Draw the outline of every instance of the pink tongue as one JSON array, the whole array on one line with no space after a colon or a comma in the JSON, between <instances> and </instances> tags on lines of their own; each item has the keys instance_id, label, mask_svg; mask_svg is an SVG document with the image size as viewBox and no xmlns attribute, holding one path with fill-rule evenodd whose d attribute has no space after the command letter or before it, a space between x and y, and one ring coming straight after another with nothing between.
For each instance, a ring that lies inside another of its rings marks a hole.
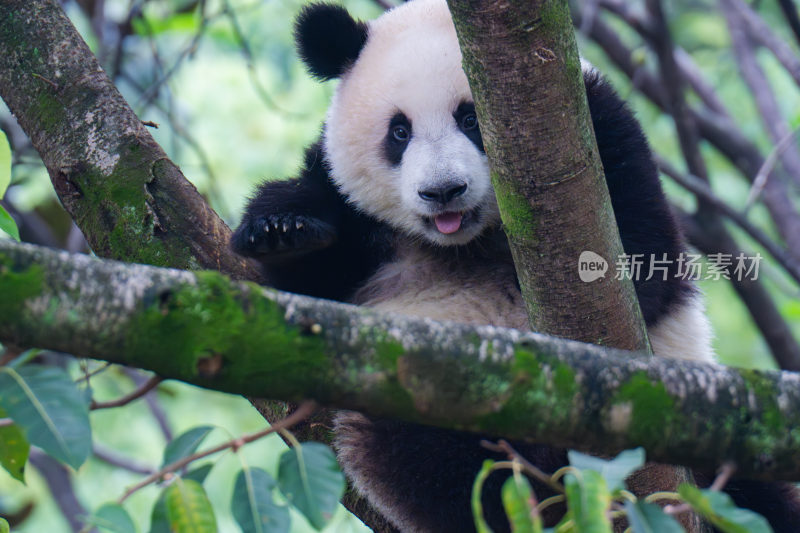
<instances>
[{"instance_id":1,"label":"pink tongue","mask_svg":"<svg viewBox=\"0 0 800 533\"><path fill-rule=\"evenodd\" d=\"M444 234L450 234L459 230L461 224L462 216L459 212L450 212L434 216L434 221L438 230Z\"/></svg>"}]
</instances>

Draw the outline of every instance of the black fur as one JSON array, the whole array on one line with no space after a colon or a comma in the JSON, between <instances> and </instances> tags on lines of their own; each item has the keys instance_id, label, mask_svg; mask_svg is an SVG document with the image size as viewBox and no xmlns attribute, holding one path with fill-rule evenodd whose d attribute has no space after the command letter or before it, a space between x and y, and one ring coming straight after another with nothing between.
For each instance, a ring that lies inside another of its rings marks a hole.
<instances>
[{"instance_id":1,"label":"black fur","mask_svg":"<svg viewBox=\"0 0 800 533\"><path fill-rule=\"evenodd\" d=\"M645 323L649 326L668 313L672 305L680 302L693 291L693 285L678 272L680 254L686 251L680 232L663 193L657 168L651 158L649 146L642 130L632 113L607 82L597 72L588 72L584 77L590 111L598 147L615 216L625 253L630 256L641 256L641 274L633 279ZM668 261L666 278L656 269L651 279L647 280L654 257L657 261L664 257Z\"/></svg>"},{"instance_id":2,"label":"black fur","mask_svg":"<svg viewBox=\"0 0 800 533\"><path fill-rule=\"evenodd\" d=\"M346 203L330 180L319 142L307 149L304 167L299 178L292 180L269 181L262 184L248 203L242 221L232 237L232 247L238 254L256 259L261 263L268 283L278 289L345 302L360 284L384 262L391 257L391 235L388 227L371 217L358 212ZM272 224L267 231L267 222L279 220L277 229ZM302 222L302 228L297 228L297 221Z\"/></svg>"},{"instance_id":3,"label":"black fur","mask_svg":"<svg viewBox=\"0 0 800 533\"><path fill-rule=\"evenodd\" d=\"M462 102L455 111L453 115L460 129L481 152L485 152L480 129L476 122L476 127L469 128L465 123L465 119L469 116L476 116L474 103L470 102Z\"/></svg>"},{"instance_id":4,"label":"black fur","mask_svg":"<svg viewBox=\"0 0 800 533\"><path fill-rule=\"evenodd\" d=\"M408 118L402 112L398 112L391 118L383 145L385 158L394 166L399 165L403 155L411 139L412 133L412 126ZM395 130L401 127L405 132L406 138L399 138Z\"/></svg>"},{"instance_id":5,"label":"black fur","mask_svg":"<svg viewBox=\"0 0 800 533\"><path fill-rule=\"evenodd\" d=\"M309 5L302 10L295 23L294 36L299 55L312 75L323 81L339 77L355 62L368 37L368 29L365 23L354 20L344 7L330 4L318 3Z\"/></svg>"},{"instance_id":6,"label":"black fur","mask_svg":"<svg viewBox=\"0 0 800 533\"><path fill-rule=\"evenodd\" d=\"M307 150L305 167L299 178L287 182L275 181L262 184L248 204L242 223L233 236L233 248L240 254L259 259L271 285L284 290L343 301L384 262L392 258L393 229L353 208L332 184L318 143ZM678 275L674 262L685 248L665 198L644 136L632 113L600 77L589 73L585 79L588 99L598 145L624 249L629 254L644 254L641 279L633 281L647 325L652 325L691 294L692 286ZM356 445L371 451L367 460L373 479L388 481L397 495L397 505L431 532L474 532L470 504L469 491L483 459L494 456L479 446L480 436L387 420L371 419ZM748 505L768 516L777 533L793 532L800 523L800 500L788 485L742 483L731 487L738 504ZM496 533L510 530L498 496L504 475L498 473L489 478L483 500L487 520ZM565 451L544 446L516 443L521 452L545 471L551 472L566 463ZM645 281L652 253L659 259L664 254L671 263L666 281L657 276ZM278 220L278 235L273 235L274 223L265 231L266 222ZM548 496L545 487L535 487L540 499ZM474 249L460 251L445 249L440 253L475 253ZM303 229L296 229L296 221L303 221ZM497 246L483 249L500 250L505 248Z\"/></svg>"}]
</instances>

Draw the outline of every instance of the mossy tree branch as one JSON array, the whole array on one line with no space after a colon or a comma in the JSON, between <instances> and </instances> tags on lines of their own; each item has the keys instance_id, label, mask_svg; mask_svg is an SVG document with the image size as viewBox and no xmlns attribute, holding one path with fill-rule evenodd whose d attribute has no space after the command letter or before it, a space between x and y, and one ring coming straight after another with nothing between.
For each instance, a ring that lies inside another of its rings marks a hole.
<instances>
[{"instance_id":1,"label":"mossy tree branch","mask_svg":"<svg viewBox=\"0 0 800 533\"><path fill-rule=\"evenodd\" d=\"M84 233L93 251L103 257L181 268L205 268L225 272L238 279L258 279L259 273L244 260L228 251L229 229L169 159L125 101L55 0L10 0L0 2L0 95L13 113L41 156L61 202Z\"/></svg>"},{"instance_id":2,"label":"mossy tree branch","mask_svg":"<svg viewBox=\"0 0 800 533\"><path fill-rule=\"evenodd\" d=\"M471 430L611 454L632 446L644 445L650 459L710 468L732 459L741 474L773 479L800 479L800 435L788 429L800 426L800 376L794 373L748 371L647 357L551 337L486 326L474 327L385 315L359 308L275 291L245 282L235 282L215 272L194 273L101 260L0 240L0 342L54 349L152 370L160 375L223 391L288 400L311 398L328 405L458 429Z\"/></svg>"}]
</instances>

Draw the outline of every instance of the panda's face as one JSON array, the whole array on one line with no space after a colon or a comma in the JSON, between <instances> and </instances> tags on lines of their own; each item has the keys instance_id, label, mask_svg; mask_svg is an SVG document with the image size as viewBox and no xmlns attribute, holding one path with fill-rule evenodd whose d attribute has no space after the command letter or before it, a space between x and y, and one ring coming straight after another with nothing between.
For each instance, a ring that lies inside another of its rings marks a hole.
<instances>
[{"instance_id":1,"label":"panda's face","mask_svg":"<svg viewBox=\"0 0 800 533\"><path fill-rule=\"evenodd\" d=\"M471 94L461 64L461 56L453 26L447 11L430 2L409 2L369 24L369 36L355 63L343 76L329 111L325 129L325 151L334 181L354 205L405 233L441 245L458 245L467 243L488 227L500 222ZM412 16L404 12L411 9L426 11Z\"/></svg>"}]
</instances>

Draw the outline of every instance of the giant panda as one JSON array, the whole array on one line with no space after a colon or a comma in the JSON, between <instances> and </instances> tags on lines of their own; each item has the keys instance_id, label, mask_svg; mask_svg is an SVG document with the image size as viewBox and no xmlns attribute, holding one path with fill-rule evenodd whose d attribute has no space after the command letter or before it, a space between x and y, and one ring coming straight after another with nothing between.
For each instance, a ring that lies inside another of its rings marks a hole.
<instances>
[{"instance_id":1,"label":"giant panda","mask_svg":"<svg viewBox=\"0 0 800 533\"><path fill-rule=\"evenodd\" d=\"M322 138L306 151L305 166L297 179L262 183L250 201L231 242L235 252L259 261L270 285L284 290L416 316L474 324L490 324L525 330L529 327L508 244L503 234L471 93L464 73L455 31L445 0L412 0L367 23L354 20L344 8L328 4L312 4L301 11L294 28L298 51L312 75L321 80L340 79L326 118ZM654 353L660 356L713 362L710 331L699 292L677 272L677 258L686 248L665 199L646 139L631 112L598 73L586 68L584 78L596 139L625 253L642 255L646 272L652 257L671 259L667 279L633 280ZM401 532L474 532L469 500L471 486L483 460L493 455L478 444L485 437L342 412L335 420L335 447L344 471L359 492ZM778 533L800 529L800 511L787 484L743 483L729 486L736 499L769 516ZM500 475L491 476L486 487L483 504L489 525L497 532L510 529L499 502ZM566 463L565 451L546 446L520 443L521 452L548 472ZM547 496L545 487L536 486L538 496Z\"/></svg>"}]
</instances>

